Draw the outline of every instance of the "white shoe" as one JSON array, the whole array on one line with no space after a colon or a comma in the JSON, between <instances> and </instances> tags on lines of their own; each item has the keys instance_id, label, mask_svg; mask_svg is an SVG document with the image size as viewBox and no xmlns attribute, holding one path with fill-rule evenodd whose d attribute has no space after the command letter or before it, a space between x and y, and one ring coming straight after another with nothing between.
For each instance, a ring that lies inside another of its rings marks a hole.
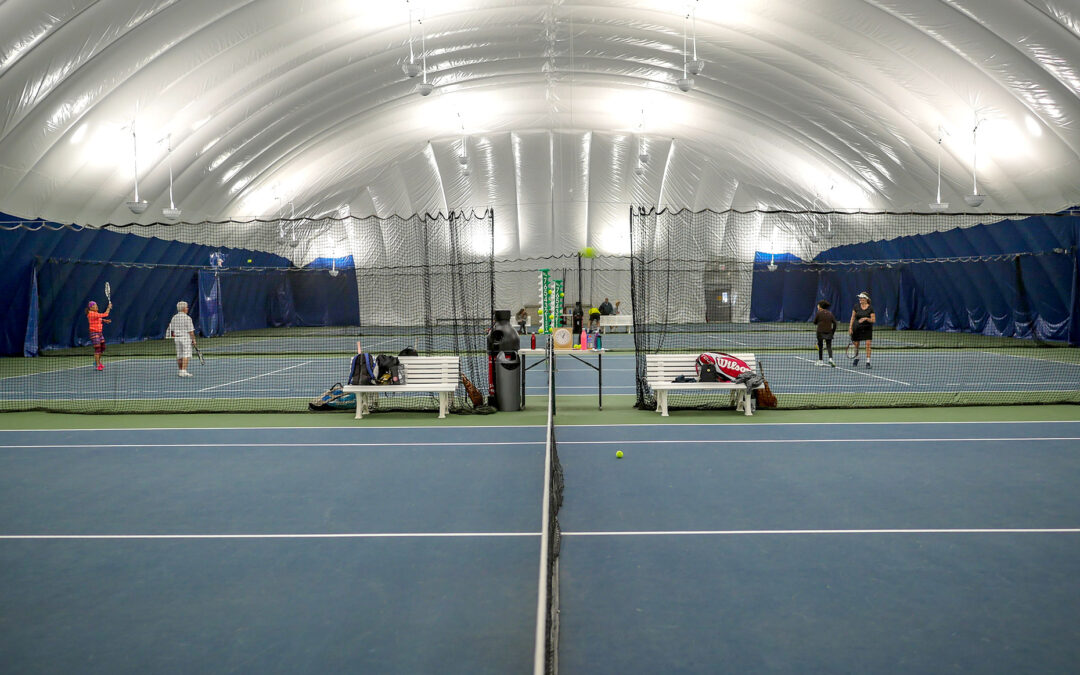
<instances>
[{"instance_id":1,"label":"white shoe","mask_svg":"<svg viewBox=\"0 0 1080 675\"><path fill-rule=\"evenodd\" d=\"M815 364L815 366L822 367L826 366L825 365L825 364L822 360L818 360Z\"/></svg>"},{"instance_id":2,"label":"white shoe","mask_svg":"<svg viewBox=\"0 0 1080 675\"><path fill-rule=\"evenodd\" d=\"M836 365L833 359L831 357L828 362L829 366L834 368L837 366Z\"/></svg>"},{"instance_id":3,"label":"white shoe","mask_svg":"<svg viewBox=\"0 0 1080 675\"><path fill-rule=\"evenodd\" d=\"M182 370L177 372L177 376L180 377L184 377L184 370L183 372Z\"/></svg>"},{"instance_id":4,"label":"white shoe","mask_svg":"<svg viewBox=\"0 0 1080 675\"><path fill-rule=\"evenodd\" d=\"M185 370L184 370L180 372L180 376L183 377L192 377L191 373Z\"/></svg>"}]
</instances>

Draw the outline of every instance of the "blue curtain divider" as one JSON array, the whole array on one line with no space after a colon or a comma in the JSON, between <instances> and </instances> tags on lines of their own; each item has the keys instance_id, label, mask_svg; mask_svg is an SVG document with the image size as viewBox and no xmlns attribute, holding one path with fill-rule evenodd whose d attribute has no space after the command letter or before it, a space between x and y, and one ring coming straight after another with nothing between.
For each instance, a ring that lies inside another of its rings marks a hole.
<instances>
[{"instance_id":1,"label":"blue curtain divider","mask_svg":"<svg viewBox=\"0 0 1080 675\"><path fill-rule=\"evenodd\" d=\"M771 262L771 255L758 253L755 257L750 321L808 321L818 300L828 300L840 322L846 322L861 290L870 293L879 324L904 329L930 330L1062 341L1080 347L1080 217L1062 215L1037 217L919 235L842 246L822 252L813 262L841 264L816 270L786 265L792 258L788 255L775 257L780 269L769 273L762 263ZM873 266L843 265L851 261L882 262ZM886 261L910 261L954 259L949 262L897 262L886 266ZM810 274L816 278L816 288L809 289ZM968 262L954 260L965 256L979 259Z\"/></svg>"}]
</instances>

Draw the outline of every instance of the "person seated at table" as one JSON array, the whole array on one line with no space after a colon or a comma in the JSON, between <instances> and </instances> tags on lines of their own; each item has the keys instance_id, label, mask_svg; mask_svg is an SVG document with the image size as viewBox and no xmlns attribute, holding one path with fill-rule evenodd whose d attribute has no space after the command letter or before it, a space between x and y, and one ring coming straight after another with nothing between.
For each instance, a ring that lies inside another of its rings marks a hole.
<instances>
[{"instance_id":1,"label":"person seated at table","mask_svg":"<svg viewBox=\"0 0 1080 675\"><path fill-rule=\"evenodd\" d=\"M608 316L614 314L614 308L611 303L608 297L599 305L599 311L602 316Z\"/></svg>"}]
</instances>

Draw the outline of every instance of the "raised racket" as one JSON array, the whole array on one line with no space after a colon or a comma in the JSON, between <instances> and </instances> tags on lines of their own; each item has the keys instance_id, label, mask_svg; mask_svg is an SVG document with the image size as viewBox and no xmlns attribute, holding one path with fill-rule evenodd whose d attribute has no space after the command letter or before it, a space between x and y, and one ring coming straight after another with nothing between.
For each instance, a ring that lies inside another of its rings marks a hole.
<instances>
[{"instance_id":1,"label":"raised racket","mask_svg":"<svg viewBox=\"0 0 1080 675\"><path fill-rule=\"evenodd\" d=\"M845 351L848 358L851 359L855 358L858 354L858 348L854 341L849 340L849 343L846 347Z\"/></svg>"},{"instance_id":2,"label":"raised racket","mask_svg":"<svg viewBox=\"0 0 1080 675\"><path fill-rule=\"evenodd\" d=\"M111 286L109 282L105 282L104 287L104 292L107 300L110 305L111 303Z\"/></svg>"}]
</instances>

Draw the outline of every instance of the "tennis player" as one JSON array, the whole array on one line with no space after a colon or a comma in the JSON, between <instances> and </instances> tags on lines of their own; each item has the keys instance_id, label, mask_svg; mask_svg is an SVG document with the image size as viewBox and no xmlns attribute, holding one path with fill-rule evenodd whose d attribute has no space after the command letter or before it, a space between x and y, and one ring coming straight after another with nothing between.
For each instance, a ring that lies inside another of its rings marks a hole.
<instances>
[{"instance_id":1,"label":"tennis player","mask_svg":"<svg viewBox=\"0 0 1080 675\"><path fill-rule=\"evenodd\" d=\"M178 377L193 377L187 369L188 363L192 353L192 348L196 341L193 322L188 313L188 305L185 301L181 301L176 304L177 312L171 320L166 335L174 339L177 357Z\"/></svg>"},{"instance_id":2,"label":"tennis player","mask_svg":"<svg viewBox=\"0 0 1080 675\"><path fill-rule=\"evenodd\" d=\"M859 360L858 351L860 343L865 341L866 347L866 368L871 370L871 346L873 330L873 325L877 319L870 301L870 297L865 291L858 295L858 303L852 312L849 328L850 339L855 344L855 355L852 362L852 366L858 366Z\"/></svg>"},{"instance_id":3,"label":"tennis player","mask_svg":"<svg viewBox=\"0 0 1080 675\"><path fill-rule=\"evenodd\" d=\"M96 302L90 301L86 310L89 327L90 340L94 350L95 369L102 372L104 369L102 358L105 350L105 342L103 336L103 323L110 323L108 317L112 307L112 303L110 301L104 313L98 312L98 306Z\"/></svg>"},{"instance_id":4,"label":"tennis player","mask_svg":"<svg viewBox=\"0 0 1080 675\"><path fill-rule=\"evenodd\" d=\"M836 367L833 357L833 348L832 343L837 323L835 317L829 309L830 302L823 300L818 303L814 319L816 327L816 334L818 355L817 366L826 366L823 357L823 346L827 347L828 357L828 366Z\"/></svg>"}]
</instances>

